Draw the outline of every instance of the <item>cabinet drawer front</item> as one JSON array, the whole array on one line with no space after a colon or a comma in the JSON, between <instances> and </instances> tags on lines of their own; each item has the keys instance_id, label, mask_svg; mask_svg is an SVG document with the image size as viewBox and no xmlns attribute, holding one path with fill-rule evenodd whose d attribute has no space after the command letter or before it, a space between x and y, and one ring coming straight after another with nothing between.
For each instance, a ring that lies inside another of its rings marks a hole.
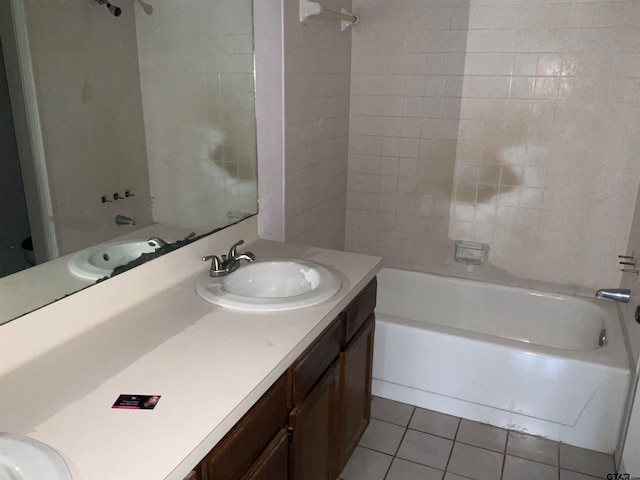
<instances>
[{"instance_id":1,"label":"cabinet drawer front","mask_svg":"<svg viewBox=\"0 0 640 480\"><path fill-rule=\"evenodd\" d=\"M351 303L344 311L345 319L345 335L343 341L343 345L347 344L368 318L373 312L376 306L377 288L377 280L375 277Z\"/></svg>"},{"instance_id":2,"label":"cabinet drawer front","mask_svg":"<svg viewBox=\"0 0 640 480\"><path fill-rule=\"evenodd\" d=\"M236 480L244 474L272 440L279 430L285 426L288 417L287 400L287 377L283 375L220 442L202 462L203 480Z\"/></svg>"},{"instance_id":3,"label":"cabinet drawer front","mask_svg":"<svg viewBox=\"0 0 640 480\"><path fill-rule=\"evenodd\" d=\"M307 393L338 355L340 351L342 332L341 322L337 319L321 335L319 339L314 342L289 369L289 376L291 387L291 392L290 407L297 404L304 399Z\"/></svg>"},{"instance_id":4,"label":"cabinet drawer front","mask_svg":"<svg viewBox=\"0 0 640 480\"><path fill-rule=\"evenodd\" d=\"M242 480L287 480L288 476L288 436L286 428L282 428L276 436L246 474L242 478Z\"/></svg>"}]
</instances>

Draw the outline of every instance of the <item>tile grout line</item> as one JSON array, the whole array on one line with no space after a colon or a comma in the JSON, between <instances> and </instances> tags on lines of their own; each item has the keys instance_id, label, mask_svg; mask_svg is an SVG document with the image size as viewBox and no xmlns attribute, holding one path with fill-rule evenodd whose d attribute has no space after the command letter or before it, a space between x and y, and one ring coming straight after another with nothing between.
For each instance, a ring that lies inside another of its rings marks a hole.
<instances>
[{"instance_id":1,"label":"tile grout line","mask_svg":"<svg viewBox=\"0 0 640 480\"><path fill-rule=\"evenodd\" d=\"M502 466L501 470L500 479L502 480L504 476L504 472L506 464L507 450L510 435L510 431L507 430L507 435L505 441L503 456Z\"/></svg>"},{"instance_id":2,"label":"tile grout line","mask_svg":"<svg viewBox=\"0 0 640 480\"><path fill-rule=\"evenodd\" d=\"M417 408L416 406L413 406L413 409L409 418L407 422L406 426L404 426L404 431L402 437L395 450L395 452L392 457L392 460L383 478L386 479L393 464L396 458L400 448L409 429L408 427L414 415Z\"/></svg>"},{"instance_id":3,"label":"tile grout line","mask_svg":"<svg viewBox=\"0 0 640 480\"><path fill-rule=\"evenodd\" d=\"M456 428L456 431L452 440L452 445L447 462L445 466L445 477L448 470L449 464L451 460L455 446L457 440L456 440L461 424L462 420L460 417L456 417L458 418L458 424Z\"/></svg>"},{"instance_id":4,"label":"tile grout line","mask_svg":"<svg viewBox=\"0 0 640 480\"><path fill-rule=\"evenodd\" d=\"M557 455L558 467L558 479L560 480L561 478L561 458L560 460L561 452L561 445L562 444L558 443L558 451Z\"/></svg>"},{"instance_id":5,"label":"tile grout line","mask_svg":"<svg viewBox=\"0 0 640 480\"><path fill-rule=\"evenodd\" d=\"M503 455L501 474L501 480L504 475L509 440L512 434L522 434L523 432L505 429L500 429L506 431L507 435L502 452L468 443L458 440L462 423L465 419L457 416L458 422L453 439L425 431L409 427L419 407L412 405L413 409L409 418L407 424L403 425L371 416L371 418L384 423L405 428L402 437L393 455L367 447L359 445L362 448L375 452L387 455L392 457L391 463L385 474L384 479L388 476L391 466L396 458L404 459L397 457L400 448L409 430L429 435L451 441L453 440L453 444L445 467L444 474L449 473L454 473L448 471L449 466L456 443L458 443L480 449L486 451ZM561 472L563 469L570 472L586 475L594 480L598 478L571 468L562 468L561 463L561 454L560 447L561 443L559 441L557 453L557 465L552 464L515 453L509 455L530 462L549 467L556 468L557 479L562 480ZM431 468L436 468L423 463L407 460L406 461ZM544 439L544 437L532 436L535 437ZM602 452L593 451L597 453L604 453Z\"/></svg>"}]
</instances>

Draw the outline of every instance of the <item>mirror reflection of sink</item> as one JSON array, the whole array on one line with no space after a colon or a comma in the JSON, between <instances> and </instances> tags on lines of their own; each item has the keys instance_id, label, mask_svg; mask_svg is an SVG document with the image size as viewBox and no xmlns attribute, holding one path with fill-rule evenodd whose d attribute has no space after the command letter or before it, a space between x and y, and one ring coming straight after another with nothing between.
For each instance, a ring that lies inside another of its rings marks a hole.
<instances>
[{"instance_id":1,"label":"mirror reflection of sink","mask_svg":"<svg viewBox=\"0 0 640 480\"><path fill-rule=\"evenodd\" d=\"M59 453L46 444L22 435L0 432L0 480L28 480L35 479L58 480L72 480L72 476L66 463Z\"/></svg>"},{"instance_id":2,"label":"mirror reflection of sink","mask_svg":"<svg viewBox=\"0 0 640 480\"><path fill-rule=\"evenodd\" d=\"M338 276L321 265L309 261L280 258L258 260L248 264L244 264L237 270L223 277L213 278L208 275L208 271L199 277L196 284L196 292L208 302L231 309L250 311L281 311L302 308L318 304L332 297L340 288L341 282Z\"/></svg>"},{"instance_id":3,"label":"mirror reflection of sink","mask_svg":"<svg viewBox=\"0 0 640 480\"><path fill-rule=\"evenodd\" d=\"M136 259L144 253L150 253L155 251L155 248L149 245L148 240L136 239L111 242L98 245L77 252L69 258L68 266L69 270L75 275L81 278L89 280L97 280L106 276L110 275L115 268Z\"/></svg>"}]
</instances>

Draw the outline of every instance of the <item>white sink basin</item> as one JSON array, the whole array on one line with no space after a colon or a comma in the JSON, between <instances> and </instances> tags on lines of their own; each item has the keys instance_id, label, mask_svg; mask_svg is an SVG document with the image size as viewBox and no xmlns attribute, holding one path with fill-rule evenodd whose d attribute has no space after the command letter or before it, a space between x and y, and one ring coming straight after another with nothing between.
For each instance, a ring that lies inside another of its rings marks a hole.
<instances>
[{"instance_id":1,"label":"white sink basin","mask_svg":"<svg viewBox=\"0 0 640 480\"><path fill-rule=\"evenodd\" d=\"M208 275L208 271L198 278L196 285L196 291L202 298L211 303L228 308L247 311L281 311L302 308L318 304L332 297L340 288L341 282L338 276L324 267L312 262L301 260L292 260L284 259L265 259L242 265L239 269L223 277L213 278Z\"/></svg>"},{"instance_id":2,"label":"white sink basin","mask_svg":"<svg viewBox=\"0 0 640 480\"><path fill-rule=\"evenodd\" d=\"M151 253L156 249L148 244L148 240L135 239L111 242L93 246L75 253L69 260L68 265L69 270L75 275L81 278L89 280L96 280L110 275L116 267L127 264L129 262L136 259L144 253Z\"/></svg>"},{"instance_id":3,"label":"white sink basin","mask_svg":"<svg viewBox=\"0 0 640 480\"><path fill-rule=\"evenodd\" d=\"M35 479L58 480L72 480L72 476L64 460L54 449L43 443L21 435L0 432L0 480L30 480Z\"/></svg>"}]
</instances>

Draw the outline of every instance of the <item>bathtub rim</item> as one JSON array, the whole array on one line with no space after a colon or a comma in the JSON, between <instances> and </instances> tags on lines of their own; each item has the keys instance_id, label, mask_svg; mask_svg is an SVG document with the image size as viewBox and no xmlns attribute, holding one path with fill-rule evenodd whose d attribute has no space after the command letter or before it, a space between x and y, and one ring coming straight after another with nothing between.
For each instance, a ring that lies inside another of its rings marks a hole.
<instances>
[{"instance_id":1,"label":"bathtub rim","mask_svg":"<svg viewBox=\"0 0 640 480\"><path fill-rule=\"evenodd\" d=\"M620 310L614 302L596 298L552 292L489 282L481 280L450 276L427 272L389 267L383 267L378 273L378 289L383 285L381 278L385 271L405 272L417 275L432 276L446 281L459 282L465 284L481 283L500 289L522 293L534 294L561 300L578 301L588 303L591 308L595 307L606 313L605 326L607 330L607 344L603 347L593 349L573 350L522 341L463 329L395 316L384 312L380 312L380 301L375 309L376 320L386 317L393 322L399 322L411 327L427 329L445 334L461 336L470 340L485 342L519 350L528 353L573 360L632 371L632 360L628 351L628 340L625 335Z\"/></svg>"},{"instance_id":2,"label":"bathtub rim","mask_svg":"<svg viewBox=\"0 0 640 480\"><path fill-rule=\"evenodd\" d=\"M620 355L613 342L601 348L590 350L568 350L529 343L482 333L472 332L456 328L418 321L376 312L375 315L376 321L391 323L409 328L428 330L438 335L447 335L461 337L472 342L486 343L494 345L500 348L515 350L529 355L571 360L609 368L614 368L629 372L630 368L625 350L624 355Z\"/></svg>"}]
</instances>

